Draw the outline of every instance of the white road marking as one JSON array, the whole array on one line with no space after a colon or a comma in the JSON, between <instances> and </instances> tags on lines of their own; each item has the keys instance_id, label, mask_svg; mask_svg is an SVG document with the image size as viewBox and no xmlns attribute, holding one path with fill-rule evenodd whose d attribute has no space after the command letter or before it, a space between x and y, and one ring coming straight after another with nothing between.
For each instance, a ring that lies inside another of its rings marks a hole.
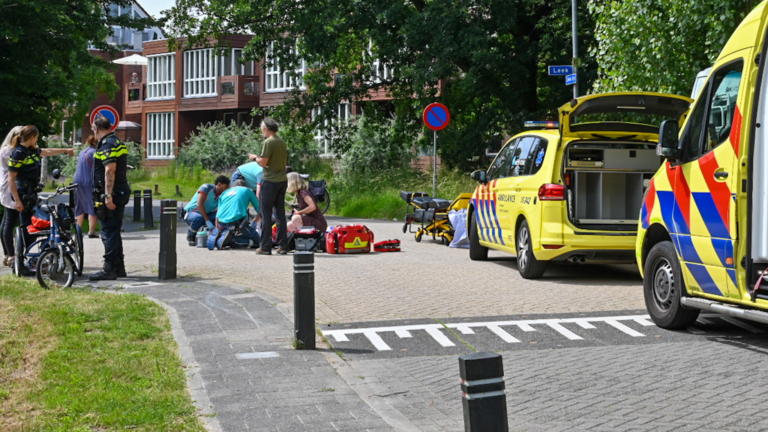
<instances>
[{"instance_id":1,"label":"white road marking","mask_svg":"<svg viewBox=\"0 0 768 432\"><path fill-rule=\"evenodd\" d=\"M537 331L537 326L545 325L569 340L575 341L584 340L583 337L567 328L562 324L575 324L584 331L599 328L594 324L601 324L610 326L631 337L643 337L647 336L625 324L628 320L644 327L651 327L655 326L648 315L628 315L626 316L590 317L518 320L514 321L470 322L438 324L421 324L385 327L363 328L350 328L327 330L321 332L327 337L333 337L336 342L349 342L348 335L361 334L368 338L375 348L380 351L387 351L393 349L381 338L380 333L393 333L400 338L413 338L412 331L424 331L443 347L452 347L457 345L444 333L445 328L454 329L465 335L475 334L475 328L486 328L507 343L521 343L519 339L514 336L514 327L524 332L532 332ZM755 333L764 333L761 329L754 327L740 320L714 314L706 314L698 318L698 322L705 324L712 324L711 318L719 318L748 331ZM690 326L686 329L693 334L705 334L704 330Z\"/></svg>"},{"instance_id":2,"label":"white road marking","mask_svg":"<svg viewBox=\"0 0 768 432\"><path fill-rule=\"evenodd\" d=\"M276 352L253 352L251 353L237 353L236 356L237 358L242 360L247 359L251 359L272 358L279 357L279 354Z\"/></svg>"},{"instance_id":3,"label":"white road marking","mask_svg":"<svg viewBox=\"0 0 768 432\"><path fill-rule=\"evenodd\" d=\"M503 340L508 343L519 343L520 341L502 329L498 326L494 325L489 325L488 327L493 333L497 335Z\"/></svg>"}]
</instances>

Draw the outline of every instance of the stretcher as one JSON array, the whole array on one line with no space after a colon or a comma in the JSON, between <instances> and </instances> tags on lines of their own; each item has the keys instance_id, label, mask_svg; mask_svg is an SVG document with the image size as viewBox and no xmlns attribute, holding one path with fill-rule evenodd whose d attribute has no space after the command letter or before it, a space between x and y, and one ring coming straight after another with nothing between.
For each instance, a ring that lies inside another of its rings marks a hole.
<instances>
[{"instance_id":1,"label":"stretcher","mask_svg":"<svg viewBox=\"0 0 768 432\"><path fill-rule=\"evenodd\" d=\"M401 191L400 196L406 203L406 211L403 228L403 233L409 232L415 234L415 241L420 242L424 235L431 236L433 240L438 240L448 246L453 239L455 231L451 225L447 214L453 210L467 209L472 193L462 193L452 201L428 196L426 192L415 192ZM413 224L420 224L417 230L413 231Z\"/></svg>"}]
</instances>

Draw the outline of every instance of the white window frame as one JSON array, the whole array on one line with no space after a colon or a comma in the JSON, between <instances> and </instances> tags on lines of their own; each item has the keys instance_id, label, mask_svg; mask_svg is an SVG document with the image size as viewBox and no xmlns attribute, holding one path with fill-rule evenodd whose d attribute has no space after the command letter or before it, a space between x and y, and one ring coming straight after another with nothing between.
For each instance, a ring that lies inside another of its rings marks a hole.
<instances>
[{"instance_id":1,"label":"white window frame","mask_svg":"<svg viewBox=\"0 0 768 432\"><path fill-rule=\"evenodd\" d=\"M185 98L214 97L218 95L218 71L219 57L213 57L213 48L192 50L184 52L184 73L183 94Z\"/></svg>"},{"instance_id":2,"label":"white window frame","mask_svg":"<svg viewBox=\"0 0 768 432\"><path fill-rule=\"evenodd\" d=\"M392 66L382 63L381 59L377 55L372 61L372 70L368 72L372 75L370 75L371 82L378 83L384 80L390 80L394 75L394 69ZM373 57L373 44L370 40L369 43L367 54L369 57Z\"/></svg>"},{"instance_id":3,"label":"white window frame","mask_svg":"<svg viewBox=\"0 0 768 432\"><path fill-rule=\"evenodd\" d=\"M234 48L228 52L226 56L219 56L217 59L219 66L219 76L249 75L246 73L250 72L250 76L255 75L254 66L254 61L248 61L242 64L238 61L238 57L242 58L243 48ZM229 65L230 73L226 75L226 69L228 63Z\"/></svg>"},{"instance_id":4,"label":"white window frame","mask_svg":"<svg viewBox=\"0 0 768 432\"><path fill-rule=\"evenodd\" d=\"M288 71L283 71L279 64L279 60L274 59L272 54L275 42L271 42L269 46L265 57L268 63L273 63L269 66L265 67L265 93L278 92L284 92L289 91L297 87L302 90L306 89L303 80L304 75L306 74L307 68L306 60L302 59L298 68L293 72L298 73L298 77L291 77ZM298 52L298 41L293 49L294 53Z\"/></svg>"},{"instance_id":5,"label":"white window frame","mask_svg":"<svg viewBox=\"0 0 768 432\"><path fill-rule=\"evenodd\" d=\"M161 113L147 113L147 159L175 159L175 112L163 112Z\"/></svg>"},{"instance_id":6,"label":"white window frame","mask_svg":"<svg viewBox=\"0 0 768 432\"><path fill-rule=\"evenodd\" d=\"M321 148L321 152L320 156L327 157L333 156L329 149L329 145L333 142L333 138L328 136L329 128L332 122L340 123L347 122L351 119L351 103L344 103L338 104L336 108L336 114L333 120L324 119L322 128L316 128L314 138L315 140ZM313 108L311 112L312 122L322 113L325 107Z\"/></svg>"},{"instance_id":7,"label":"white window frame","mask_svg":"<svg viewBox=\"0 0 768 432\"><path fill-rule=\"evenodd\" d=\"M147 100L152 100L171 99L175 98L175 90L176 72L175 68L176 64L176 54L173 53L148 56L147 98Z\"/></svg>"}]
</instances>

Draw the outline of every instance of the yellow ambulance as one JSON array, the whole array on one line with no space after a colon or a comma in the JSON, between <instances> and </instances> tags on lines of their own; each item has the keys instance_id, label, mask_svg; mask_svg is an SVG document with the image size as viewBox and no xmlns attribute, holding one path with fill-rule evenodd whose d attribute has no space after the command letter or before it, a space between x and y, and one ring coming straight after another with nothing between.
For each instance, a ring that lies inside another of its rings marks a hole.
<instances>
[{"instance_id":1,"label":"yellow ambulance","mask_svg":"<svg viewBox=\"0 0 768 432\"><path fill-rule=\"evenodd\" d=\"M658 154L667 160L651 180L641 209L636 248L636 257L644 278L644 297L649 314L658 326L671 329L684 327L694 323L701 309L768 323L768 245L768 76L766 72L768 25L768 9L764 1L746 17L723 48L686 119L681 124L673 120L663 122L659 132Z\"/></svg>"},{"instance_id":2,"label":"yellow ambulance","mask_svg":"<svg viewBox=\"0 0 768 432\"><path fill-rule=\"evenodd\" d=\"M472 173L472 178L479 183L469 204L466 222L470 241L469 255L472 260L486 260L489 248L517 255L517 267L523 278L532 279L543 276L547 261L568 261L572 263L599 262L634 262L638 217L648 183L664 160L656 154L659 124L665 119L680 119L689 108L692 99L686 97L644 92L626 92L583 96L559 108L559 122L543 122L551 128L518 134L506 143L488 169Z\"/></svg>"}]
</instances>

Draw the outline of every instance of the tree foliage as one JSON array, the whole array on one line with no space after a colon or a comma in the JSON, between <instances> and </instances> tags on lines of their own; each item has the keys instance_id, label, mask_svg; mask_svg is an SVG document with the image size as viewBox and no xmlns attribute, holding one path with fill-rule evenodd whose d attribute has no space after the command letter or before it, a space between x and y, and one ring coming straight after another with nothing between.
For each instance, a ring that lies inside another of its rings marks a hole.
<instances>
[{"instance_id":1,"label":"tree foliage","mask_svg":"<svg viewBox=\"0 0 768 432\"><path fill-rule=\"evenodd\" d=\"M595 44L589 55L599 61L599 77L594 86L594 92L622 90L656 91L689 95L696 74L712 64L732 33L749 11L758 4L758 0L624 0L589 0L589 11L598 17L595 33Z\"/></svg>"},{"instance_id":2,"label":"tree foliage","mask_svg":"<svg viewBox=\"0 0 768 432\"><path fill-rule=\"evenodd\" d=\"M0 129L3 135L15 125L35 124L43 134L50 132L55 121L62 119L67 111L75 118L83 118L98 93L113 94L118 89L113 76L109 71L110 64L105 60L92 55L88 52L89 42L97 49L114 52L115 48L107 44L106 39L110 34L112 25L133 28L144 28L158 24L150 19L137 19L130 15L109 16L109 4L128 6L133 2L126 0L0 0L0 102Z\"/></svg>"},{"instance_id":3,"label":"tree foliage","mask_svg":"<svg viewBox=\"0 0 768 432\"><path fill-rule=\"evenodd\" d=\"M571 98L561 78L546 77L546 64L571 64L570 0L412 0L396 2L385 0L352 1L344 0L180 0L170 14L175 35L188 37L188 44L193 46L231 34L254 34L245 57L264 61L267 66L278 64L283 70L296 71L305 60L309 71L302 79L308 91L293 90L291 99L279 109L285 114L301 120L309 118L312 108L331 106L352 100L363 104L366 116L374 104L365 102L373 95L385 93L395 99L390 107L404 127L420 130L419 115L428 102L441 101L452 110L452 124L441 136L440 145L444 163L465 166L468 157L482 153L490 136L519 130L523 120L553 113L554 109ZM590 44L593 22L584 6L580 13L583 47ZM318 123L333 117L334 109L329 109L315 119ZM391 69L391 75L376 67L377 63ZM269 47L275 55L264 58ZM587 71L587 79L595 74Z\"/></svg>"}]
</instances>

